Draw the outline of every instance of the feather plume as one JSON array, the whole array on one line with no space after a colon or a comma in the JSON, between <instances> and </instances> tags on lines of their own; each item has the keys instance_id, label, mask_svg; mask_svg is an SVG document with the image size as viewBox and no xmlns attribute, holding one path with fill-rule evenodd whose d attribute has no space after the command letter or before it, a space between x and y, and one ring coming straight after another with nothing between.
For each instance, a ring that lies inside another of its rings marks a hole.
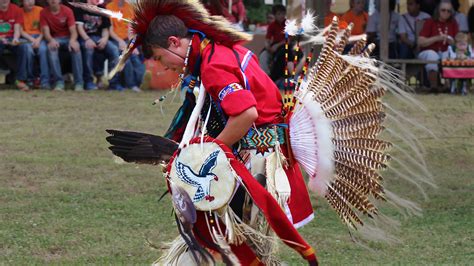
<instances>
[{"instance_id":1,"label":"feather plume","mask_svg":"<svg viewBox=\"0 0 474 266\"><path fill-rule=\"evenodd\" d=\"M79 8L89 12L92 13L103 16L127 22L128 23L133 23L133 21L128 19L123 18L123 14L121 12L117 12L113 11L103 8L98 7L98 6L80 2L69 2L70 5L76 8Z\"/></svg>"},{"instance_id":2,"label":"feather plume","mask_svg":"<svg viewBox=\"0 0 474 266\"><path fill-rule=\"evenodd\" d=\"M311 34L318 30L318 29L315 24L315 21L314 12L310 10L308 10L303 18L301 22L301 27L303 31L304 34Z\"/></svg>"},{"instance_id":3,"label":"feather plume","mask_svg":"<svg viewBox=\"0 0 474 266\"><path fill-rule=\"evenodd\" d=\"M211 16L199 0L139 0L132 4L134 14L134 18L130 21L132 32L137 37L127 50L123 52L117 65L109 75L109 80L117 73L123 69L126 61L131 55L134 49L143 44L149 26L154 18L161 15L173 15L181 19L187 28L203 32L206 36L214 41L230 47L235 44L247 42L252 39L251 35L237 31L223 16Z\"/></svg>"},{"instance_id":4,"label":"feather plume","mask_svg":"<svg viewBox=\"0 0 474 266\"><path fill-rule=\"evenodd\" d=\"M298 26L296 20L287 20L286 23L285 27L284 32L290 36L294 36L297 35L298 31Z\"/></svg>"},{"instance_id":5,"label":"feather plume","mask_svg":"<svg viewBox=\"0 0 474 266\"><path fill-rule=\"evenodd\" d=\"M135 16L132 28L133 32L140 36L145 36L149 25L156 16L163 15L173 15L181 19L188 28L200 31L206 34L208 38L228 46L251 40L251 35L237 31L223 16L211 16L202 4L197 0L142 0L133 5ZM141 44L143 39L139 38L136 44Z\"/></svg>"}]
</instances>

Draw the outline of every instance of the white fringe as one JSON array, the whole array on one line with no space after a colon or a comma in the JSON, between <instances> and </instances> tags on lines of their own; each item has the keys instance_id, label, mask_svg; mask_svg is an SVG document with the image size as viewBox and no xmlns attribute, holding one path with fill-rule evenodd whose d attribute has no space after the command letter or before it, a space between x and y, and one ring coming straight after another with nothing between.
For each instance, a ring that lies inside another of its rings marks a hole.
<instances>
[{"instance_id":1,"label":"white fringe","mask_svg":"<svg viewBox=\"0 0 474 266\"><path fill-rule=\"evenodd\" d=\"M188 247L184 240L180 235L171 242L166 244L167 251L159 259L155 261L152 265L156 266L161 265L171 265L175 266L182 265L186 260L187 265L200 265L196 263L190 254L187 254ZM189 258L186 258L186 253Z\"/></svg>"},{"instance_id":2,"label":"white fringe","mask_svg":"<svg viewBox=\"0 0 474 266\"><path fill-rule=\"evenodd\" d=\"M317 192L323 197L326 193L329 183L334 179L334 164L333 157L334 149L332 141L332 128L331 121L325 115L319 103L313 100L313 93L308 93L300 100L301 104L297 106L290 122L290 132L291 146L296 159L311 177L308 184L310 189Z\"/></svg>"},{"instance_id":3,"label":"white fringe","mask_svg":"<svg viewBox=\"0 0 474 266\"><path fill-rule=\"evenodd\" d=\"M203 106L204 104L206 93L205 89L202 83L201 81L201 83L199 93L196 103L186 127L181 141L179 145L179 149L183 148L186 144L187 145L194 135L197 122Z\"/></svg>"}]
</instances>

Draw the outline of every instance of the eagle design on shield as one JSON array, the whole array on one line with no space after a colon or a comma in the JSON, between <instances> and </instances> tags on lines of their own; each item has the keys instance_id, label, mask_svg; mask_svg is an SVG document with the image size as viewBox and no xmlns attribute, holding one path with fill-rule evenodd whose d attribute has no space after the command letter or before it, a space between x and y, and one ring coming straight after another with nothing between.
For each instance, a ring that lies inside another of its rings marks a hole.
<instances>
[{"instance_id":1,"label":"eagle design on shield","mask_svg":"<svg viewBox=\"0 0 474 266\"><path fill-rule=\"evenodd\" d=\"M200 169L197 175L189 166L182 163L177 160L176 163L176 168L177 174L180 180L187 184L198 188L193 198L193 202L197 202L203 199L210 201L210 202L214 200L214 197L210 195L211 180L218 181L218 177L213 173L211 172L215 167L217 163L217 157L220 151L218 150L211 153L206 159Z\"/></svg>"}]
</instances>

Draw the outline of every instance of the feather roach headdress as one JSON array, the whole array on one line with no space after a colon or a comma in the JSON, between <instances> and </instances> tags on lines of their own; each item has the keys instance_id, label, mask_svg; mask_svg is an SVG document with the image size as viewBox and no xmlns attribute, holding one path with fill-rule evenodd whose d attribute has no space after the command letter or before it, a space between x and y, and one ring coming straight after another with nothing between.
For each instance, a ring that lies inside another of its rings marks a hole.
<instances>
[{"instance_id":1,"label":"feather roach headdress","mask_svg":"<svg viewBox=\"0 0 474 266\"><path fill-rule=\"evenodd\" d=\"M251 35L235 30L224 17L210 15L203 5L197 0L137 0L137 2L132 4L134 12L134 18L130 20L122 18L120 13L115 13L105 9L86 4L71 4L75 7L83 9L87 11L105 16L123 20L131 24L132 32L136 37L131 41L128 48L122 54L119 59L119 62L109 75L109 80L118 72L122 70L127 60L135 48L143 44L144 38L149 26L154 18L161 15L173 15L182 20L186 27L193 30L201 32L208 38L224 45L229 46L251 40Z\"/></svg>"},{"instance_id":2,"label":"feather roach headdress","mask_svg":"<svg viewBox=\"0 0 474 266\"><path fill-rule=\"evenodd\" d=\"M131 24L132 32L136 35L136 39L132 42L127 50L121 56L120 61L112 72L110 78L117 72L121 70L133 50L137 47L143 44L144 38L151 22L156 16L165 15L173 15L182 20L187 28L204 33L206 37L216 42L229 46L239 43L251 40L251 36L245 33L235 30L225 18L221 16L211 16L208 12L198 0L138 0L133 6L135 16Z\"/></svg>"}]
</instances>

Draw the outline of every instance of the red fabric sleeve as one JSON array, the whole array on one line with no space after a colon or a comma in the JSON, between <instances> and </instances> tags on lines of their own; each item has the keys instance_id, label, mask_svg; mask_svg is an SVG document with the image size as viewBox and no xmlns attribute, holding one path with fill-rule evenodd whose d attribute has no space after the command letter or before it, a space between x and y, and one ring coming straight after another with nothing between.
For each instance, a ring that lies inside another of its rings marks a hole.
<instances>
[{"instance_id":1,"label":"red fabric sleeve","mask_svg":"<svg viewBox=\"0 0 474 266\"><path fill-rule=\"evenodd\" d=\"M257 104L256 100L254 96L251 91L243 89L245 90L240 90L230 93L224 97L221 103L221 107L228 116L234 116L238 115L249 108L256 106Z\"/></svg>"},{"instance_id":2,"label":"red fabric sleeve","mask_svg":"<svg viewBox=\"0 0 474 266\"><path fill-rule=\"evenodd\" d=\"M420 33L419 36L426 37L430 37L435 36L432 34L433 24L433 20L431 19L427 19L429 20L426 20Z\"/></svg>"},{"instance_id":3,"label":"red fabric sleeve","mask_svg":"<svg viewBox=\"0 0 474 266\"><path fill-rule=\"evenodd\" d=\"M273 38L275 29L275 23L273 22L268 26L266 35L266 39L270 39L269 40Z\"/></svg>"},{"instance_id":4,"label":"red fabric sleeve","mask_svg":"<svg viewBox=\"0 0 474 266\"><path fill-rule=\"evenodd\" d=\"M44 8L40 13L40 26L41 28L45 26L49 26L48 25L46 17L47 8Z\"/></svg>"},{"instance_id":5,"label":"red fabric sleeve","mask_svg":"<svg viewBox=\"0 0 474 266\"><path fill-rule=\"evenodd\" d=\"M15 24L21 24L23 26L24 21L23 16L24 16L23 9L22 9L15 5L13 5L14 9L13 9L15 16Z\"/></svg>"},{"instance_id":6,"label":"red fabric sleeve","mask_svg":"<svg viewBox=\"0 0 474 266\"><path fill-rule=\"evenodd\" d=\"M234 55L230 49L221 47L216 47L214 54L209 64L205 58L201 69L202 75L202 82L207 91L216 101L220 101L222 109L227 116L234 116L239 114L249 108L256 105L256 101L251 91L245 89L242 74L238 66Z\"/></svg>"},{"instance_id":7,"label":"red fabric sleeve","mask_svg":"<svg viewBox=\"0 0 474 266\"><path fill-rule=\"evenodd\" d=\"M73 12L71 9L65 6L64 9L67 16L68 23L68 27L76 26L75 25L75 21L76 23L75 18Z\"/></svg>"}]
</instances>

